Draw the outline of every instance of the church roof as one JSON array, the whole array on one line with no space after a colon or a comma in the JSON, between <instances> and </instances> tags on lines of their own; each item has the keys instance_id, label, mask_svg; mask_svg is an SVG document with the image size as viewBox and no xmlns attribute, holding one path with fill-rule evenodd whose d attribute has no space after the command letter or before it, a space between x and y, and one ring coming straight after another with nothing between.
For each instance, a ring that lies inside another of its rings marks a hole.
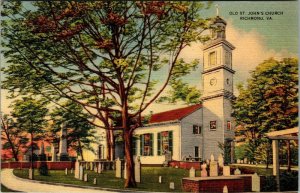
<instances>
[{"instance_id":1,"label":"church roof","mask_svg":"<svg viewBox=\"0 0 300 193\"><path fill-rule=\"evenodd\" d=\"M151 124L165 122L173 121L182 119L183 118L201 108L202 106L201 104L197 104L195 105L194 105L182 108L172 110L159 113L155 114L152 115L150 119L149 124Z\"/></svg>"}]
</instances>

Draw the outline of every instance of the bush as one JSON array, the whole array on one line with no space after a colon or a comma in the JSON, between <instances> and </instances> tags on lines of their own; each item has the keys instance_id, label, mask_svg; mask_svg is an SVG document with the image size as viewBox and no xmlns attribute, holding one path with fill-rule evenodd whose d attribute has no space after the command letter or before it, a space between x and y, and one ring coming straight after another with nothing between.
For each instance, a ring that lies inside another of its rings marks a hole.
<instances>
[{"instance_id":1,"label":"bush","mask_svg":"<svg viewBox=\"0 0 300 193\"><path fill-rule=\"evenodd\" d=\"M261 191L264 192L271 192L276 191L276 183L275 176L266 176L264 181L263 182L262 188Z\"/></svg>"},{"instance_id":2,"label":"bush","mask_svg":"<svg viewBox=\"0 0 300 193\"><path fill-rule=\"evenodd\" d=\"M285 171L286 172L281 173L280 178L280 190L283 191L294 191L298 190L298 172L292 171L293 172L289 172Z\"/></svg>"}]
</instances>

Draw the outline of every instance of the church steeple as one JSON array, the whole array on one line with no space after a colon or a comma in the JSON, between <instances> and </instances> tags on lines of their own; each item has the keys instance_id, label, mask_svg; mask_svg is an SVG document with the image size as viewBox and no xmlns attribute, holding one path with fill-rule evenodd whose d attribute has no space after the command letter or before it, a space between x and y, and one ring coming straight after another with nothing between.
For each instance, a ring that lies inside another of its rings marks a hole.
<instances>
[{"instance_id":1,"label":"church steeple","mask_svg":"<svg viewBox=\"0 0 300 193\"><path fill-rule=\"evenodd\" d=\"M226 32L226 26L227 24L221 17L217 16L212 20L211 29L211 35L212 39L219 39L217 38L225 39L226 37L225 30Z\"/></svg>"}]
</instances>

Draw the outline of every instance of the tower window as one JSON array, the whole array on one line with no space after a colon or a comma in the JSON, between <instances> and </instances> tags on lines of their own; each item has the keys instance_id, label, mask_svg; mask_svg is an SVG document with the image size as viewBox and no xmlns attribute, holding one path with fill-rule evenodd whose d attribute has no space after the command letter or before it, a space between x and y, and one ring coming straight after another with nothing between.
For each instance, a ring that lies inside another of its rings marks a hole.
<instances>
[{"instance_id":1,"label":"tower window","mask_svg":"<svg viewBox=\"0 0 300 193\"><path fill-rule=\"evenodd\" d=\"M211 66L216 65L216 60L217 54L216 56L216 51L209 53L209 65Z\"/></svg>"},{"instance_id":2,"label":"tower window","mask_svg":"<svg viewBox=\"0 0 300 193\"><path fill-rule=\"evenodd\" d=\"M216 130L217 128L217 124L216 126L217 121L210 121L210 130Z\"/></svg>"},{"instance_id":3,"label":"tower window","mask_svg":"<svg viewBox=\"0 0 300 193\"><path fill-rule=\"evenodd\" d=\"M231 53L228 51L226 51L225 56L225 64L227 65L231 65Z\"/></svg>"}]
</instances>

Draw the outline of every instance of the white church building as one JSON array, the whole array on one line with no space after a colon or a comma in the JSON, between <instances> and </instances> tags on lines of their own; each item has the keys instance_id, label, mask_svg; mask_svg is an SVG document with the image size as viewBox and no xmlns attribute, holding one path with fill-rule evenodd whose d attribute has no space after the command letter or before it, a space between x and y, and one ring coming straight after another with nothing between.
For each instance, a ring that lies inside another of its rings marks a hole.
<instances>
[{"instance_id":1,"label":"white church building","mask_svg":"<svg viewBox=\"0 0 300 193\"><path fill-rule=\"evenodd\" d=\"M135 130L134 135L137 136L134 141L134 155L139 156L142 164L162 164L165 160L164 152L170 152L172 155L172 160L184 160L187 158L192 158L195 160L207 160L212 153L216 158L222 151L217 145L231 142L234 138L234 124L231 115L232 110L231 101L233 97L233 76L235 72L232 68L232 51L236 48L226 40L226 22L218 16L212 21L212 28L211 33L212 39L204 45L203 52L203 63L202 80L203 86L202 104L195 105L169 111L153 114L150 119L149 124Z\"/></svg>"}]
</instances>

